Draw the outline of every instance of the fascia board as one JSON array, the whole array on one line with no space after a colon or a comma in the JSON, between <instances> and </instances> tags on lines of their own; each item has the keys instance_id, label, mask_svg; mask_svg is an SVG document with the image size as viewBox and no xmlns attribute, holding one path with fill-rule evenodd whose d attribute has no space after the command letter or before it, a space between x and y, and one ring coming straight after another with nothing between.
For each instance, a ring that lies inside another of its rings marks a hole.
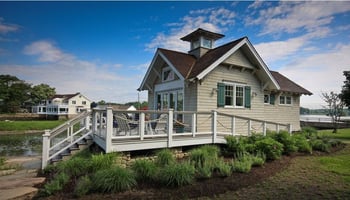
<instances>
[{"instance_id":1,"label":"fascia board","mask_svg":"<svg viewBox=\"0 0 350 200\"><path fill-rule=\"evenodd\" d=\"M157 49L157 50L148 69L144 77L142 82L141 83L140 87L136 90L141 91L142 91L147 79L148 79L148 77L152 69L157 57L159 56L159 49Z\"/></svg>"}]
</instances>

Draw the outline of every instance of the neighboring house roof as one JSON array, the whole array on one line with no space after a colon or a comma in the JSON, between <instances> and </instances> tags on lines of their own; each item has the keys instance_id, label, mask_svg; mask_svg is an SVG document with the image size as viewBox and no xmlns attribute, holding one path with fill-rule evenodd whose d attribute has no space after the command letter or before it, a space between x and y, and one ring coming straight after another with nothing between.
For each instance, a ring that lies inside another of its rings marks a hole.
<instances>
[{"instance_id":1,"label":"neighboring house roof","mask_svg":"<svg viewBox=\"0 0 350 200\"><path fill-rule=\"evenodd\" d=\"M312 95L312 93L294 82L289 79L278 72L274 71L270 71L273 76L276 80L280 86L280 90L286 92L298 93L308 95Z\"/></svg>"},{"instance_id":2,"label":"neighboring house roof","mask_svg":"<svg viewBox=\"0 0 350 200\"><path fill-rule=\"evenodd\" d=\"M60 98L63 99L68 100L78 95L80 95L84 96L88 101L92 101L84 95L79 92L78 92L74 94L57 94L50 98L48 99L52 100L56 98Z\"/></svg>"}]
</instances>

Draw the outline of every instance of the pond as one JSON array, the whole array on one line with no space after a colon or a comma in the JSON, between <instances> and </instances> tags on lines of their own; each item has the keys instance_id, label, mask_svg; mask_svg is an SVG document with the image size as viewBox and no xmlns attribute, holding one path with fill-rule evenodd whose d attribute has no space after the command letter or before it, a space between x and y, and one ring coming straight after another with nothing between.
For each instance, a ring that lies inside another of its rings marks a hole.
<instances>
[{"instance_id":1,"label":"pond","mask_svg":"<svg viewBox=\"0 0 350 200\"><path fill-rule=\"evenodd\" d=\"M0 156L36 156L41 155L42 151L42 133L38 133L34 134L18 134L0 135Z\"/></svg>"}]
</instances>

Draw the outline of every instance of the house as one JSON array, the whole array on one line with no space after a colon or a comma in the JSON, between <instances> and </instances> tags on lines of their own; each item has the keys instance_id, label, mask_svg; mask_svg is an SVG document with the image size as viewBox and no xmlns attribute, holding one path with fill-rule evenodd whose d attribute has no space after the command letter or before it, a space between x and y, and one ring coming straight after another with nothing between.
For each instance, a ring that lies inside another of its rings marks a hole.
<instances>
[{"instance_id":1,"label":"house","mask_svg":"<svg viewBox=\"0 0 350 200\"><path fill-rule=\"evenodd\" d=\"M271 72L246 36L218 47L214 47L215 41L225 36L224 35L204 30L200 28L180 39L190 43L190 51L186 53L160 48L158 48L139 88L140 91L147 90L148 94L149 110L161 110L174 109L175 113L178 111L208 111L215 110L223 113L279 123L291 124L294 131L300 129L299 112L301 95L312 95L312 93L276 71ZM186 123L189 119L181 115L173 116ZM252 128L257 132L261 131L261 124L255 124ZM245 121L237 122L236 128L244 127ZM204 123L199 129L210 129Z\"/></svg>"},{"instance_id":2,"label":"house","mask_svg":"<svg viewBox=\"0 0 350 200\"><path fill-rule=\"evenodd\" d=\"M78 92L79 93L71 94L57 94L50 98L41 102L39 105L35 106L32 107L32 113L36 113L43 116L50 118L70 118L76 115L83 110L90 109L91 100L90 100L85 96L82 94Z\"/></svg>"}]
</instances>

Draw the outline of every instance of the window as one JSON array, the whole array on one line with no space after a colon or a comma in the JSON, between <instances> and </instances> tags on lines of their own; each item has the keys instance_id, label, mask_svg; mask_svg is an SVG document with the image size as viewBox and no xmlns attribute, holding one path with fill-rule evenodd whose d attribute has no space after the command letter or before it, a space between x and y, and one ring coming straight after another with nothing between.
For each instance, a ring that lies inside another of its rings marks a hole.
<instances>
[{"instance_id":1,"label":"window","mask_svg":"<svg viewBox=\"0 0 350 200\"><path fill-rule=\"evenodd\" d=\"M250 108L251 98L250 94L251 89L249 86L245 86L240 84L230 83L218 83L218 85L217 102L219 107L243 107Z\"/></svg>"},{"instance_id":2,"label":"window","mask_svg":"<svg viewBox=\"0 0 350 200\"><path fill-rule=\"evenodd\" d=\"M86 101L82 101L82 105L86 105Z\"/></svg>"},{"instance_id":3,"label":"window","mask_svg":"<svg viewBox=\"0 0 350 200\"><path fill-rule=\"evenodd\" d=\"M76 101L74 100L73 99L72 104L76 104Z\"/></svg>"},{"instance_id":4,"label":"window","mask_svg":"<svg viewBox=\"0 0 350 200\"><path fill-rule=\"evenodd\" d=\"M270 104L270 95L268 94L264 94L264 104Z\"/></svg>"},{"instance_id":5,"label":"window","mask_svg":"<svg viewBox=\"0 0 350 200\"><path fill-rule=\"evenodd\" d=\"M162 81L165 82L174 80L174 72L169 68L171 67L168 67L163 69L162 77Z\"/></svg>"},{"instance_id":6,"label":"window","mask_svg":"<svg viewBox=\"0 0 350 200\"><path fill-rule=\"evenodd\" d=\"M204 38L202 42L203 42L203 45L202 46L206 48L212 48L212 41L208 39L206 39Z\"/></svg>"},{"instance_id":7,"label":"window","mask_svg":"<svg viewBox=\"0 0 350 200\"><path fill-rule=\"evenodd\" d=\"M195 40L192 44L192 49L195 49L199 47L200 45L200 43L198 39L196 42Z\"/></svg>"},{"instance_id":8,"label":"window","mask_svg":"<svg viewBox=\"0 0 350 200\"><path fill-rule=\"evenodd\" d=\"M280 98L280 105L291 105L292 103L292 97L291 96L287 96L281 95Z\"/></svg>"}]
</instances>

